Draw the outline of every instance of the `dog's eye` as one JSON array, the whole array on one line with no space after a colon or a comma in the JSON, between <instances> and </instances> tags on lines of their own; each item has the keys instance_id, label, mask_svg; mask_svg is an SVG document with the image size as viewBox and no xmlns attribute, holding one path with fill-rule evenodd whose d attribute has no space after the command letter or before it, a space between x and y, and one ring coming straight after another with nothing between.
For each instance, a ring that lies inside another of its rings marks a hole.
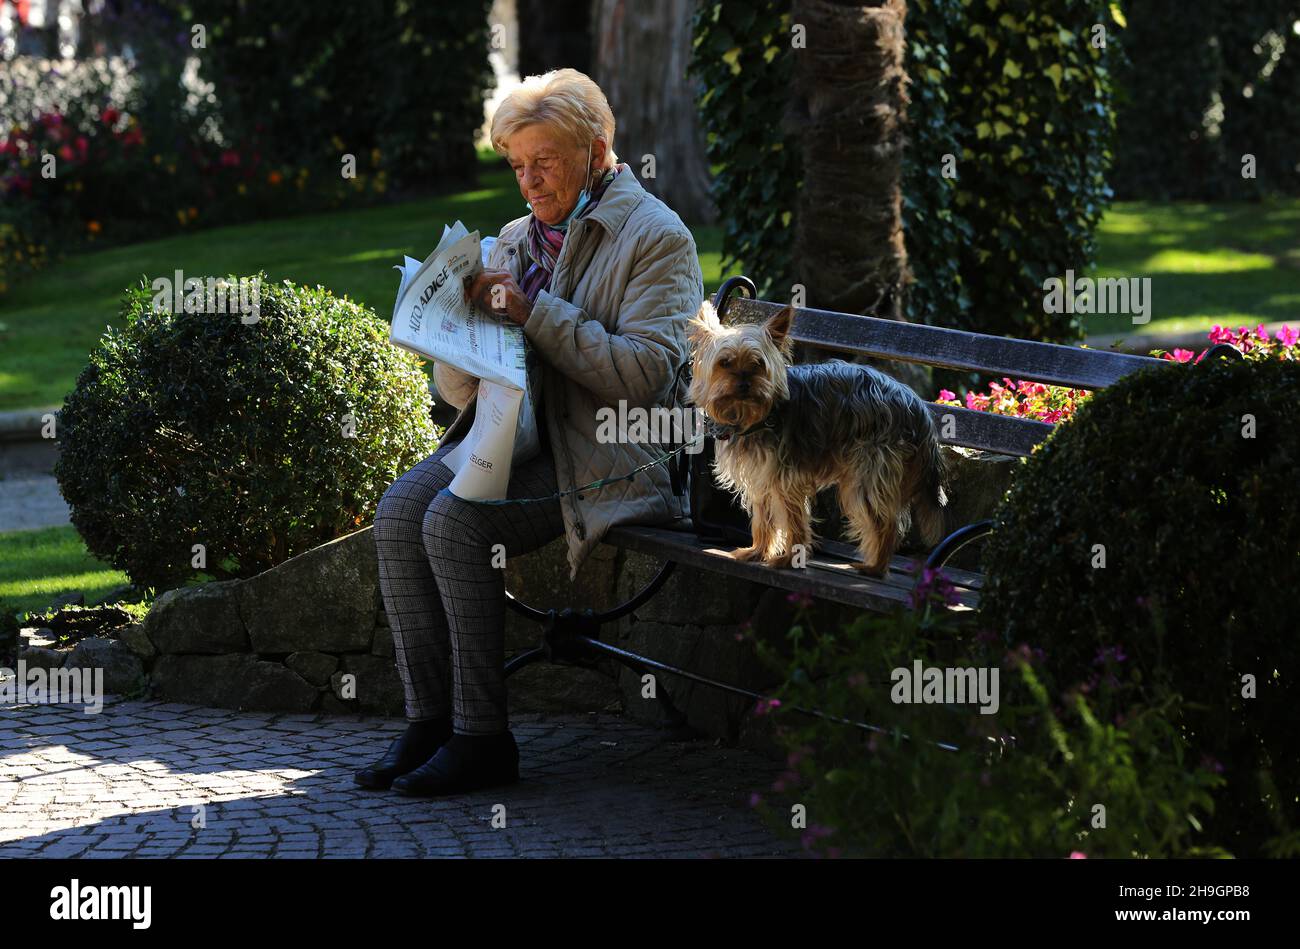
<instances>
[{"instance_id":1,"label":"dog's eye","mask_svg":"<svg viewBox=\"0 0 1300 949\"><path fill-rule=\"evenodd\" d=\"M719 365L724 368L728 368L732 365L732 360L730 356L726 356L719 360Z\"/></svg>"}]
</instances>

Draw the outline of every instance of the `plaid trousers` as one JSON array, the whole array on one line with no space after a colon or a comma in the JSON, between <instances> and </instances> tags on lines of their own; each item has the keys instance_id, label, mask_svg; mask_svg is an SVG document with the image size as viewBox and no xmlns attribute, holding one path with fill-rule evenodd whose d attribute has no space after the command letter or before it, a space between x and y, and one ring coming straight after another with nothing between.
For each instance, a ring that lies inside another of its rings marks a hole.
<instances>
[{"instance_id":1,"label":"plaid trousers","mask_svg":"<svg viewBox=\"0 0 1300 949\"><path fill-rule=\"evenodd\" d=\"M441 460L457 443L448 443L393 482L379 503L373 529L378 557L380 589L394 640L396 665L405 690L405 712L409 722L452 716L454 732L469 735L500 734L509 728L504 670L505 578L498 543L506 558L530 552L565 533L558 500L510 505L484 505L462 500L444 491L455 475ZM508 486L508 498L545 496L558 490L550 447L544 440L538 456L514 466Z\"/></svg>"}]
</instances>

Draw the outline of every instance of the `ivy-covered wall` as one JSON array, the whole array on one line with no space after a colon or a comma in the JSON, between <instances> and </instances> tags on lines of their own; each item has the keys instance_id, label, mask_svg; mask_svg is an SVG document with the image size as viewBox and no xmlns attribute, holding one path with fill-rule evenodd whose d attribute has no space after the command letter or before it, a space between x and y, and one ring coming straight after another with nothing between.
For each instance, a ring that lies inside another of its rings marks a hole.
<instances>
[{"instance_id":1,"label":"ivy-covered wall","mask_svg":"<svg viewBox=\"0 0 1300 949\"><path fill-rule=\"evenodd\" d=\"M1085 270L1094 260L1093 235L1111 195L1106 179L1114 135L1110 71L1115 24L1107 0L914 0L913 13L948 26L952 75L943 85L960 139L954 212L971 225L972 237L960 243L960 277L971 306L964 310L950 300L951 314L932 313L933 321L977 330L1044 340L1069 341L1083 336L1078 314L1044 314L1042 285L1047 278ZM911 162L929 167L940 159L915 125ZM929 239L928 229L909 233L909 247Z\"/></svg>"},{"instance_id":2,"label":"ivy-covered wall","mask_svg":"<svg viewBox=\"0 0 1300 949\"><path fill-rule=\"evenodd\" d=\"M1117 22L1105 0L911 0L907 16L909 92L908 145L904 160L904 222L912 279L906 310L911 320L1035 339L1072 340L1081 335L1077 315L1043 313L1043 281L1068 269L1085 270L1093 258L1092 234L1110 196L1105 177L1113 140L1109 63L1114 44L1096 42L1093 27L1102 26L1110 40ZM793 56L813 53L792 48L788 0L740 0L702 4L696 18L696 45L692 68L703 81L701 103L724 235L724 256L736 261L772 298L788 295L792 216L800 175L795 148L780 121L786 102Z\"/></svg>"},{"instance_id":3,"label":"ivy-covered wall","mask_svg":"<svg viewBox=\"0 0 1300 949\"><path fill-rule=\"evenodd\" d=\"M755 281L761 296L786 297L792 280L793 215L802 170L797 139L782 129L781 123L793 75L791 41L790 0L737 0L725 3L704 1L696 7L691 72L701 80L700 113L706 136L706 153L715 177L713 191L724 233L723 250L726 261L740 262L745 274Z\"/></svg>"}]
</instances>

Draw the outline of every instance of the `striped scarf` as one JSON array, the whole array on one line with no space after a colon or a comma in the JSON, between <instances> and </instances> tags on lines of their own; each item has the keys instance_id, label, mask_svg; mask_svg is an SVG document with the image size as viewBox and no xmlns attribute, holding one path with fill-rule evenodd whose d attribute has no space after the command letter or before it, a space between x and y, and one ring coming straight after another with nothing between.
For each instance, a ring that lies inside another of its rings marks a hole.
<instances>
[{"instance_id":1,"label":"striped scarf","mask_svg":"<svg viewBox=\"0 0 1300 949\"><path fill-rule=\"evenodd\" d=\"M531 263L523 278L520 287L530 302L534 302L541 290L549 290L550 283L567 230L568 221L561 228L546 224L534 215L530 217L528 235L528 249ZM627 166L620 164L607 171L592 192L590 200L572 220L584 218L592 212L613 180Z\"/></svg>"}]
</instances>

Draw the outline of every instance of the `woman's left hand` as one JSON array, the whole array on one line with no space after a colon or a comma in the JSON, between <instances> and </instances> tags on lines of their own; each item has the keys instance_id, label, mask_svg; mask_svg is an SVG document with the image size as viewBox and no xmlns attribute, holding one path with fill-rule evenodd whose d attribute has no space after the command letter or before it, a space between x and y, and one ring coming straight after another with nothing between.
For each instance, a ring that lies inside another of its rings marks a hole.
<instances>
[{"instance_id":1,"label":"woman's left hand","mask_svg":"<svg viewBox=\"0 0 1300 949\"><path fill-rule=\"evenodd\" d=\"M472 281L466 283L466 292L469 300L483 310L500 315L521 326L527 322L532 310L532 305L509 272L502 270L482 270Z\"/></svg>"}]
</instances>

